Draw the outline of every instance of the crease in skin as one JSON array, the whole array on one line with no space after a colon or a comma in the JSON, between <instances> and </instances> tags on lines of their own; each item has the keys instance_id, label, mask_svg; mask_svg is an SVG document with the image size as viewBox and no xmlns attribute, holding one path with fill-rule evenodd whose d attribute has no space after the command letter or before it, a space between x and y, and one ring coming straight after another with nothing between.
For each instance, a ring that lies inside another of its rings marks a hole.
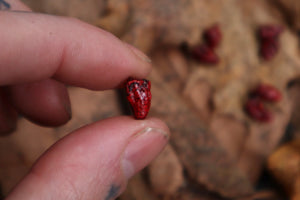
<instances>
[{"instance_id":1,"label":"crease in skin","mask_svg":"<svg viewBox=\"0 0 300 200\"><path fill-rule=\"evenodd\" d=\"M58 73L63 66L64 66L66 53L66 47L64 44L61 50L59 61L59 63L56 68L56 69L51 77L55 78L55 76L57 73L57 71Z\"/></svg>"},{"instance_id":2,"label":"crease in skin","mask_svg":"<svg viewBox=\"0 0 300 200\"><path fill-rule=\"evenodd\" d=\"M10 120L8 120L2 123L6 123L4 125L0 125L0 135L3 136L9 135L10 133L14 132L17 128L16 121Z\"/></svg>"},{"instance_id":3,"label":"crease in skin","mask_svg":"<svg viewBox=\"0 0 300 200\"><path fill-rule=\"evenodd\" d=\"M18 115L18 114L15 109L10 103L10 99L8 98L9 94L6 87L0 87L0 134L1 136L5 136L13 132L17 127L17 123L16 123Z\"/></svg>"}]
</instances>

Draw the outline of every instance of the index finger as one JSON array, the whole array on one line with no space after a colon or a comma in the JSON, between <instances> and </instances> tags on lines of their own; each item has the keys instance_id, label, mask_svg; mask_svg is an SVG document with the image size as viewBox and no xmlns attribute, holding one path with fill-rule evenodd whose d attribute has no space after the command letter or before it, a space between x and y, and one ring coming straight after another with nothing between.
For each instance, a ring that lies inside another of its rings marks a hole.
<instances>
[{"instance_id":1,"label":"index finger","mask_svg":"<svg viewBox=\"0 0 300 200\"><path fill-rule=\"evenodd\" d=\"M98 90L114 88L129 76L140 78L144 77L151 71L151 65L147 57L137 50L127 45L111 34L98 28L87 24L75 19L41 14L21 12L8 12L4 11L0 13L0 46L2 47L0 53L0 85L16 84L36 81L52 77L67 84Z\"/></svg>"}]
</instances>

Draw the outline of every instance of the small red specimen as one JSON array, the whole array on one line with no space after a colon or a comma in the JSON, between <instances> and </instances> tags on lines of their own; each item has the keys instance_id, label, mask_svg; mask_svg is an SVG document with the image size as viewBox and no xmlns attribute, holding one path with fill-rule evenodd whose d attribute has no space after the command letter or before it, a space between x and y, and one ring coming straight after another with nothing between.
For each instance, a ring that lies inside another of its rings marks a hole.
<instances>
[{"instance_id":1,"label":"small red specimen","mask_svg":"<svg viewBox=\"0 0 300 200\"><path fill-rule=\"evenodd\" d=\"M130 104L134 114L135 119L145 119L149 111L151 103L151 90L150 92L151 87L151 83L149 80L143 79L135 79L129 78L126 84L126 88L127 98Z\"/></svg>"},{"instance_id":2,"label":"small red specimen","mask_svg":"<svg viewBox=\"0 0 300 200\"><path fill-rule=\"evenodd\" d=\"M212 26L204 31L203 36L205 41L209 47L213 49L217 47L220 43L222 39L222 34L218 24L216 24Z\"/></svg>"},{"instance_id":3,"label":"small red specimen","mask_svg":"<svg viewBox=\"0 0 300 200\"><path fill-rule=\"evenodd\" d=\"M260 98L266 101L273 102L277 102L281 100L281 93L278 89L271 85L264 84L260 84L253 90L252 95Z\"/></svg>"},{"instance_id":4,"label":"small red specimen","mask_svg":"<svg viewBox=\"0 0 300 200\"><path fill-rule=\"evenodd\" d=\"M259 98L250 98L246 103L245 108L246 112L254 119L261 122L269 122L272 120L272 116L270 112L266 109L261 99Z\"/></svg>"},{"instance_id":5,"label":"small red specimen","mask_svg":"<svg viewBox=\"0 0 300 200\"><path fill-rule=\"evenodd\" d=\"M192 50L192 54L195 59L200 62L207 64L215 64L219 63L219 59L218 55L214 52L214 50L205 44L201 44L197 46L195 46Z\"/></svg>"},{"instance_id":6,"label":"small red specimen","mask_svg":"<svg viewBox=\"0 0 300 200\"><path fill-rule=\"evenodd\" d=\"M258 32L258 34L260 41L260 52L261 56L266 60L269 60L273 58L277 53L279 49L279 37L283 30L283 28L282 26L270 25L263 25L265 26L261 26Z\"/></svg>"}]
</instances>

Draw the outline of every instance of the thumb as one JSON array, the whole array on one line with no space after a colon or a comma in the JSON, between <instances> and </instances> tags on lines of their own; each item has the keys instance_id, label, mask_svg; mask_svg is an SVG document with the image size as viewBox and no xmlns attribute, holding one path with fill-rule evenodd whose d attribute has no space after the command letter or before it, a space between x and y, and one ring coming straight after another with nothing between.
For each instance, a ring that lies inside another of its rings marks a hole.
<instances>
[{"instance_id":1,"label":"thumb","mask_svg":"<svg viewBox=\"0 0 300 200\"><path fill-rule=\"evenodd\" d=\"M111 200L116 198L125 189L128 179L147 165L152 160L156 157L166 144L169 137L169 131L165 124L158 119L136 120L129 117L115 117L92 124L75 131L64 138L51 147L37 162L26 177L17 185L7 198L8 200L19 199L27 200L44 199L44 200L53 199L75 200L80 199L96 199Z\"/></svg>"}]
</instances>

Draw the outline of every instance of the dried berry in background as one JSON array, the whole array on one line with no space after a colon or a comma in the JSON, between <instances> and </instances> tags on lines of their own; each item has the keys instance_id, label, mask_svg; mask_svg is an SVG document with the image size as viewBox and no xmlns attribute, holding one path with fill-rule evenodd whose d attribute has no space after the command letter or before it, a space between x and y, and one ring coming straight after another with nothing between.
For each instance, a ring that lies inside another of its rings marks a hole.
<instances>
[{"instance_id":1,"label":"dried berry in background","mask_svg":"<svg viewBox=\"0 0 300 200\"><path fill-rule=\"evenodd\" d=\"M258 32L258 36L260 40L260 52L261 56L266 60L269 60L273 58L277 53L279 49L279 37L283 30L284 29L280 26L272 25L265 25L260 27Z\"/></svg>"},{"instance_id":2,"label":"dried berry in background","mask_svg":"<svg viewBox=\"0 0 300 200\"><path fill-rule=\"evenodd\" d=\"M214 65L219 63L219 59L218 55L214 52L214 50L205 44L202 44L198 45L193 48L191 53L192 53L193 58L202 63L206 64L210 64Z\"/></svg>"},{"instance_id":3,"label":"dried berry in background","mask_svg":"<svg viewBox=\"0 0 300 200\"><path fill-rule=\"evenodd\" d=\"M281 93L278 89L271 85L265 84L260 84L254 89L251 95L254 96L261 98L266 101L273 102L277 102L281 100L282 96L281 97Z\"/></svg>"},{"instance_id":4,"label":"dried berry in background","mask_svg":"<svg viewBox=\"0 0 300 200\"><path fill-rule=\"evenodd\" d=\"M267 40L278 39L278 38L280 34L281 32L282 34L283 28L284 27L273 25L263 25L265 26L261 26L259 30L259 35L261 39L265 40L265 39Z\"/></svg>"},{"instance_id":5,"label":"dried berry in background","mask_svg":"<svg viewBox=\"0 0 300 200\"><path fill-rule=\"evenodd\" d=\"M149 111L151 103L151 90L150 92L151 87L151 83L149 80L143 79L135 79L129 78L126 84L127 101L128 100L130 104L134 114L135 119L145 119Z\"/></svg>"},{"instance_id":6,"label":"dried berry in background","mask_svg":"<svg viewBox=\"0 0 300 200\"><path fill-rule=\"evenodd\" d=\"M263 103L266 102L272 102L274 103L280 101L282 97L281 93L278 89L271 85L265 84L259 84L250 94L249 98L246 103L245 107L246 111L252 118L262 122L268 122L272 120L272 116L270 112L266 109Z\"/></svg>"},{"instance_id":7,"label":"dried berry in background","mask_svg":"<svg viewBox=\"0 0 300 200\"><path fill-rule=\"evenodd\" d=\"M220 44L222 37L221 31L218 24L216 24L206 29L203 34L204 42L203 44L200 44L196 46L192 49L192 53L191 53L194 58L195 59L201 63L214 65L219 63L219 58L217 54L215 53L214 49Z\"/></svg>"},{"instance_id":8,"label":"dried berry in background","mask_svg":"<svg viewBox=\"0 0 300 200\"><path fill-rule=\"evenodd\" d=\"M261 55L264 59L265 60L271 60L277 53L279 49L279 44L277 40L266 40L261 42L261 51L260 49Z\"/></svg>"},{"instance_id":9,"label":"dried berry in background","mask_svg":"<svg viewBox=\"0 0 300 200\"><path fill-rule=\"evenodd\" d=\"M258 121L263 122L269 122L272 120L272 116L271 114L265 107L262 100L259 98L251 98L247 100L245 107L246 112L248 113L250 117Z\"/></svg>"},{"instance_id":10,"label":"dried berry in background","mask_svg":"<svg viewBox=\"0 0 300 200\"><path fill-rule=\"evenodd\" d=\"M220 43L222 39L222 34L220 28L218 24L216 24L212 26L204 31L203 36L205 41L209 47L213 49L220 45Z\"/></svg>"}]
</instances>

